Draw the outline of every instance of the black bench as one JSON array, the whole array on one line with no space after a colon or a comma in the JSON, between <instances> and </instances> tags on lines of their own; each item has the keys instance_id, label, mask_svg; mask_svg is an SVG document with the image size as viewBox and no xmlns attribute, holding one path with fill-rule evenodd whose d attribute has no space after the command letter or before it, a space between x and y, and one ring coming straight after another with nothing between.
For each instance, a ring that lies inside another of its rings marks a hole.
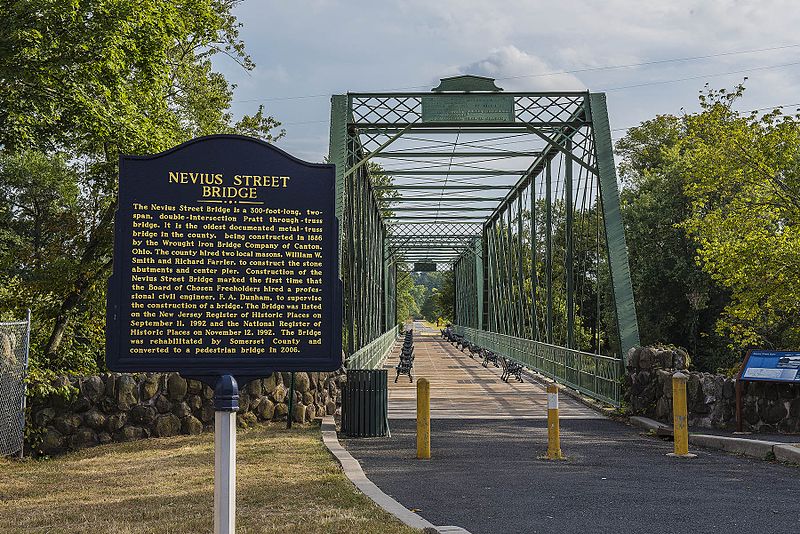
<instances>
[{"instance_id":1,"label":"black bench","mask_svg":"<svg viewBox=\"0 0 800 534\"><path fill-rule=\"evenodd\" d=\"M410 382L413 382L412 370L413 368L413 354L406 356L403 354L401 354L399 362L396 367L396 373L395 384L401 375L408 375Z\"/></svg>"},{"instance_id":2,"label":"black bench","mask_svg":"<svg viewBox=\"0 0 800 534\"><path fill-rule=\"evenodd\" d=\"M470 354L470 358L475 358L473 357L477 354L479 357L481 354L483 349L481 347L474 343L469 343L467 348Z\"/></svg>"},{"instance_id":3,"label":"black bench","mask_svg":"<svg viewBox=\"0 0 800 534\"><path fill-rule=\"evenodd\" d=\"M507 382L512 375L516 377L519 382L523 382L521 375L523 365L509 358L500 356L499 358L503 371L501 375L501 379Z\"/></svg>"},{"instance_id":4,"label":"black bench","mask_svg":"<svg viewBox=\"0 0 800 534\"><path fill-rule=\"evenodd\" d=\"M408 375L410 382L413 382L413 378L412 373L414 357L413 350L413 343L410 337L407 337L401 349L400 356L399 355L400 360L396 367L396 373L395 384L401 375Z\"/></svg>"},{"instance_id":5,"label":"black bench","mask_svg":"<svg viewBox=\"0 0 800 534\"><path fill-rule=\"evenodd\" d=\"M494 363L495 367L499 367L498 359L498 355L492 351L484 348L483 353L483 360L482 365L487 368L489 363Z\"/></svg>"}]
</instances>

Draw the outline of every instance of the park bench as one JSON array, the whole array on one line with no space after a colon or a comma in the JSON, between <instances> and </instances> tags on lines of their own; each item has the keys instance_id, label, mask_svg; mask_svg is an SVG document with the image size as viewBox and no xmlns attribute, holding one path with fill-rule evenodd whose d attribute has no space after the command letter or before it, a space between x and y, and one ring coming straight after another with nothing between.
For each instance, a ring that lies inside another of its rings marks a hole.
<instances>
[{"instance_id":1,"label":"park bench","mask_svg":"<svg viewBox=\"0 0 800 534\"><path fill-rule=\"evenodd\" d=\"M483 353L483 360L482 365L487 368L489 363L494 363L495 367L499 367L498 359L498 355L492 351L484 348Z\"/></svg>"},{"instance_id":2,"label":"park bench","mask_svg":"<svg viewBox=\"0 0 800 534\"><path fill-rule=\"evenodd\" d=\"M467 348L468 348L470 358L474 358L476 354L480 356L482 352L483 349L481 347L474 343L469 343Z\"/></svg>"},{"instance_id":3,"label":"park bench","mask_svg":"<svg viewBox=\"0 0 800 534\"><path fill-rule=\"evenodd\" d=\"M502 369L501 379L507 382L512 375L516 377L519 382L523 382L521 375L523 365L509 358L501 356L499 358Z\"/></svg>"},{"instance_id":4,"label":"park bench","mask_svg":"<svg viewBox=\"0 0 800 534\"><path fill-rule=\"evenodd\" d=\"M413 378L412 373L414 357L413 354L413 349L411 349L407 352L401 352L400 360L396 367L396 373L395 384L401 375L408 375L410 382L413 382Z\"/></svg>"},{"instance_id":5,"label":"park bench","mask_svg":"<svg viewBox=\"0 0 800 534\"><path fill-rule=\"evenodd\" d=\"M400 357L399 355L400 360L396 367L396 373L395 384L401 375L408 375L410 382L413 382L413 378L412 373L414 357L413 350L413 336L407 335L401 348Z\"/></svg>"}]
</instances>

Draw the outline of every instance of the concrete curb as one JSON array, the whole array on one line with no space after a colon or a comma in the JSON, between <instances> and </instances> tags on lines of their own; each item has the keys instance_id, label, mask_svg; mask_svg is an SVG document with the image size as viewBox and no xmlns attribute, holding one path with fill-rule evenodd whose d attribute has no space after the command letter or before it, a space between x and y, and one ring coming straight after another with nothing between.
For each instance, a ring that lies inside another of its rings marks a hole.
<instances>
[{"instance_id":1,"label":"concrete curb","mask_svg":"<svg viewBox=\"0 0 800 534\"><path fill-rule=\"evenodd\" d=\"M796 464L800 465L800 444L778 444L773 447L773 452L777 460L784 462Z\"/></svg>"},{"instance_id":2,"label":"concrete curb","mask_svg":"<svg viewBox=\"0 0 800 534\"><path fill-rule=\"evenodd\" d=\"M689 433L689 443L695 445L703 447L718 449L750 457L762 459L769 459L772 455L774 446L779 443L760 440L711 435L695 434Z\"/></svg>"},{"instance_id":3,"label":"concrete curb","mask_svg":"<svg viewBox=\"0 0 800 534\"><path fill-rule=\"evenodd\" d=\"M800 464L800 444L789 444L781 442L713 435L689 433L689 443L702 447L716 449L741 455L764 460L776 459L783 462ZM628 418L632 425L648 430L666 430L671 432L672 428L668 425L645 417L636 416Z\"/></svg>"},{"instance_id":4,"label":"concrete curb","mask_svg":"<svg viewBox=\"0 0 800 534\"><path fill-rule=\"evenodd\" d=\"M354 485L365 495L386 511L392 514L409 527L425 530L427 532L437 532L441 534L470 534L468 530L455 526L436 526L406 508L390 496L386 494L371 481L366 476L358 461L347 451L339 443L336 431L335 422L332 416L327 416L322 419L321 425L323 442L341 465L345 474Z\"/></svg>"},{"instance_id":5,"label":"concrete curb","mask_svg":"<svg viewBox=\"0 0 800 534\"><path fill-rule=\"evenodd\" d=\"M672 429L668 425L645 417L635 416L629 417L629 422L635 426L648 430L656 431L661 430Z\"/></svg>"}]
</instances>

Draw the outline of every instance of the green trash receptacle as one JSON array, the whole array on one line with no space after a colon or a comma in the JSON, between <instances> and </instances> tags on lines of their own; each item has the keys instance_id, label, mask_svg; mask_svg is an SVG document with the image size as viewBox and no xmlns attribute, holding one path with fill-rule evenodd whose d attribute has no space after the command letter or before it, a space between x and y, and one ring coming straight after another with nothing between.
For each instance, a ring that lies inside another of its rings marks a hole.
<instances>
[{"instance_id":1,"label":"green trash receptacle","mask_svg":"<svg viewBox=\"0 0 800 534\"><path fill-rule=\"evenodd\" d=\"M381 437L389 435L388 414L388 370L348 370L346 383L342 395L342 419L341 424L344 435L351 437Z\"/></svg>"}]
</instances>

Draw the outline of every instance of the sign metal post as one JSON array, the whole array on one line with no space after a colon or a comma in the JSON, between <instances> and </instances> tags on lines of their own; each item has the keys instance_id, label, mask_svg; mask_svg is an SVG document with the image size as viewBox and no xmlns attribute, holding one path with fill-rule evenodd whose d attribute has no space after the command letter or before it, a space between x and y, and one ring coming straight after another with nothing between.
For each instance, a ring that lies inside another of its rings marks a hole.
<instances>
[{"instance_id":1,"label":"sign metal post","mask_svg":"<svg viewBox=\"0 0 800 534\"><path fill-rule=\"evenodd\" d=\"M236 379L230 375L224 375L219 379L215 388L214 406L215 410L215 476L214 499L214 534L233 534L235 530L236 488L236 413L239 408L239 391Z\"/></svg>"}]
</instances>

